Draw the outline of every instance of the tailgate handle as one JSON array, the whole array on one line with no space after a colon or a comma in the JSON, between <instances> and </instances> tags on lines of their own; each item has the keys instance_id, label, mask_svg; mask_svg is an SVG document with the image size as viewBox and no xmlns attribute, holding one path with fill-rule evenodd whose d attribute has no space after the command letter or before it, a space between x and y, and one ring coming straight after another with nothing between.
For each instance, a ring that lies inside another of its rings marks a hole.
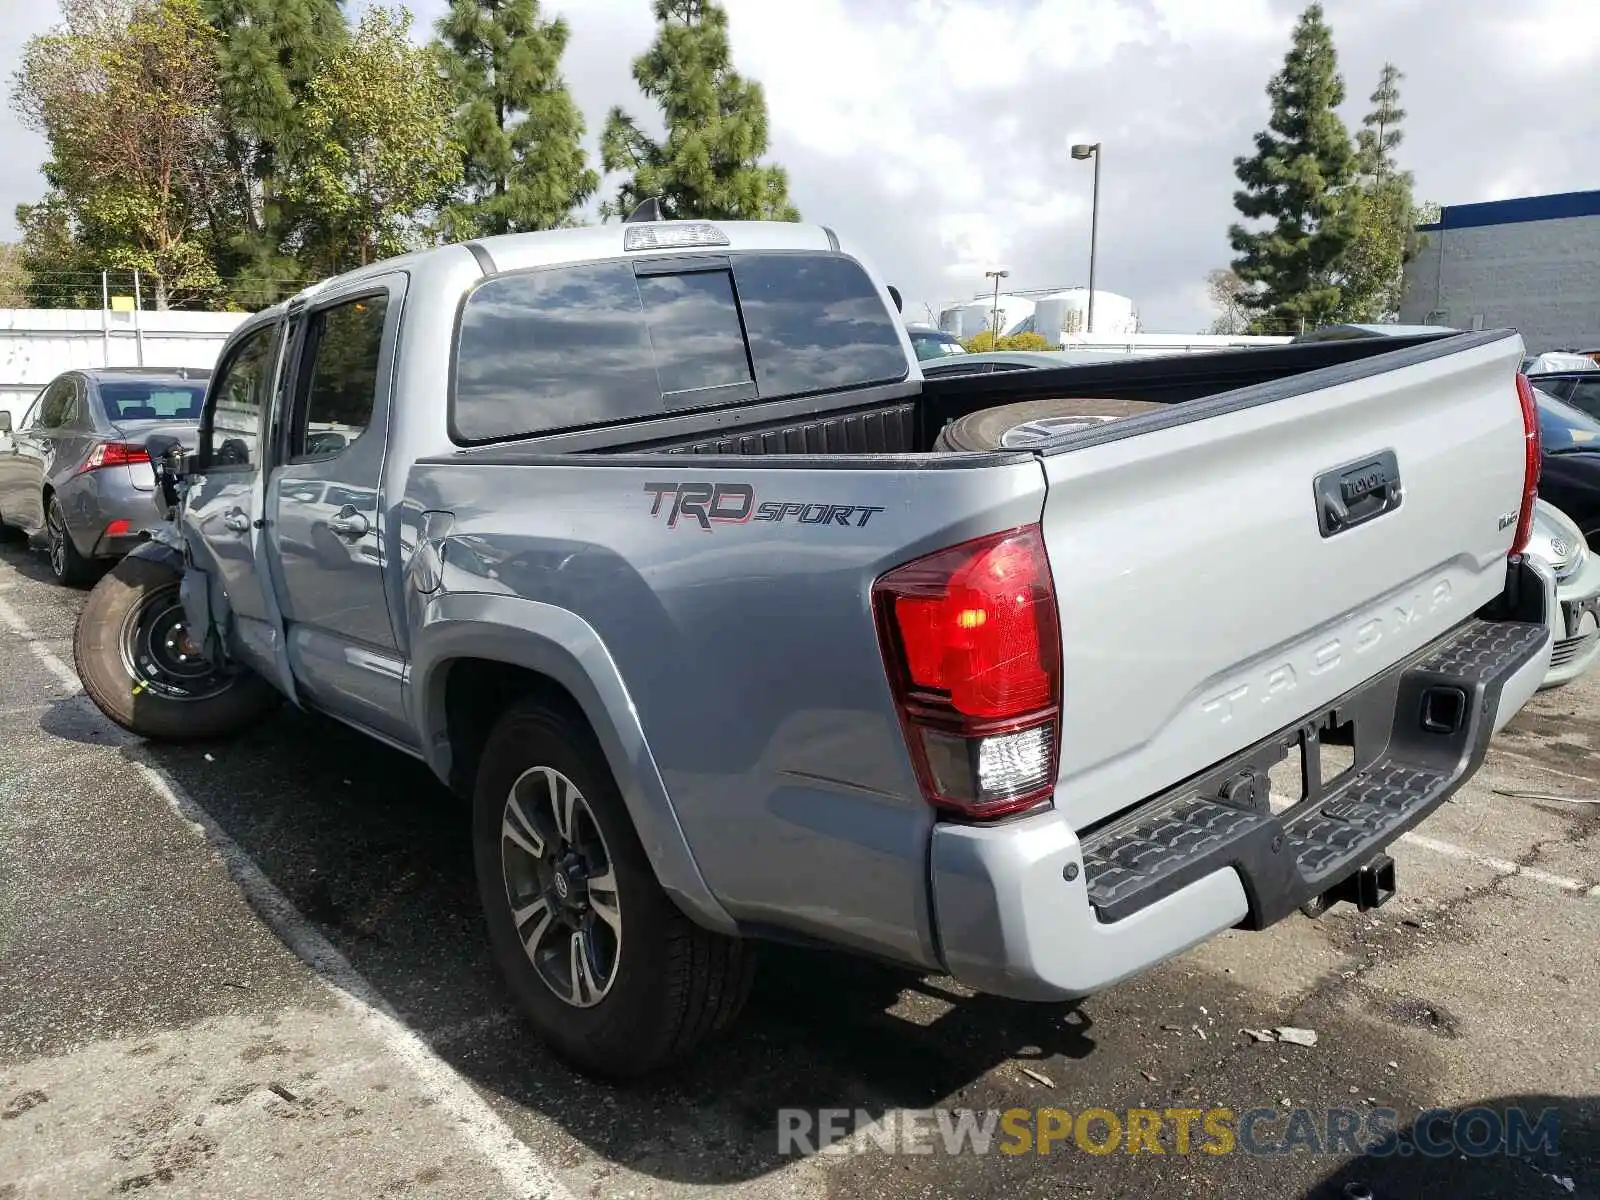
<instances>
[{"instance_id":1,"label":"tailgate handle","mask_svg":"<svg viewBox=\"0 0 1600 1200\"><path fill-rule=\"evenodd\" d=\"M1399 508L1403 498L1403 489L1396 456L1392 450L1385 450L1319 474L1313 482L1319 529L1322 537L1328 538Z\"/></svg>"}]
</instances>

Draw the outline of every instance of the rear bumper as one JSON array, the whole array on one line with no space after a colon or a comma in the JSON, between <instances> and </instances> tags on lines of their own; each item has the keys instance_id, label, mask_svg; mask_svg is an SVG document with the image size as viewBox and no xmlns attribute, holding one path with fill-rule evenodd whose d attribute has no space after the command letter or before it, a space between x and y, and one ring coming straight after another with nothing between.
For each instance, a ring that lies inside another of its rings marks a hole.
<instances>
[{"instance_id":1,"label":"rear bumper","mask_svg":"<svg viewBox=\"0 0 1600 1200\"><path fill-rule=\"evenodd\" d=\"M1600 555L1590 553L1576 572L1559 583L1555 594L1556 602L1550 606L1549 621L1553 638L1551 666L1541 686L1555 687L1569 682L1588 671L1600 656Z\"/></svg>"},{"instance_id":2,"label":"rear bumper","mask_svg":"<svg viewBox=\"0 0 1600 1200\"><path fill-rule=\"evenodd\" d=\"M1526 592L1549 586L1548 572L1527 571L1517 620L1473 620L1324 710L1079 838L1060 812L1042 813L1000 826L939 825L934 832L931 859L932 889L942 959L952 976L980 990L1023 999L1067 999L1096 992L1231 927L1265 928L1335 886L1435 809L1480 767L1490 739L1538 688L1549 666L1551 638L1545 622L1525 619L1530 609L1543 612L1544 598ZM1335 741L1353 726L1354 766L1284 812L1272 812L1265 772L1291 749Z\"/></svg>"},{"instance_id":3,"label":"rear bumper","mask_svg":"<svg viewBox=\"0 0 1600 1200\"><path fill-rule=\"evenodd\" d=\"M90 558L119 558L139 544L141 531L154 529L165 521L166 513L160 491L142 490L132 486L126 468L109 468L77 476L59 489L70 535L79 553ZM107 529L116 521L127 521L126 534L107 534Z\"/></svg>"}]
</instances>

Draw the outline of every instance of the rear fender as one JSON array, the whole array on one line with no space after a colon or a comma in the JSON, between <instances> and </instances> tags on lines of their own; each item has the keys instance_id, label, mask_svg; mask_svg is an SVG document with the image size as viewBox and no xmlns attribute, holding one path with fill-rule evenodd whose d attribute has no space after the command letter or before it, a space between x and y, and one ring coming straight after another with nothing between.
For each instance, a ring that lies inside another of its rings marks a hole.
<instances>
[{"instance_id":1,"label":"rear fender","mask_svg":"<svg viewBox=\"0 0 1600 1200\"><path fill-rule=\"evenodd\" d=\"M553 606L510 596L459 594L439 596L425 605L413 636L411 664L406 687L406 704L430 768L447 784L453 776L446 704L446 683L452 661L468 658L498 662L536 672L561 685L576 700L593 729L661 885L688 915L707 928L733 935L738 928L705 883L674 810L619 671L596 631L575 613Z\"/></svg>"}]
</instances>

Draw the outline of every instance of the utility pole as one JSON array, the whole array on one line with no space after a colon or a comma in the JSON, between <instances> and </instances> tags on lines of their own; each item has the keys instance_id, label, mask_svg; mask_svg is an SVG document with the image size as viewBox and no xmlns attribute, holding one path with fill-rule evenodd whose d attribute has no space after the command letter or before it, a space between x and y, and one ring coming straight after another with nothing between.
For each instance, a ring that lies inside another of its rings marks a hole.
<instances>
[{"instance_id":1,"label":"utility pole","mask_svg":"<svg viewBox=\"0 0 1600 1200\"><path fill-rule=\"evenodd\" d=\"M1094 165L1089 276L1089 294L1087 320L1089 334L1094 334L1095 290L1098 214L1098 201L1100 186L1100 170L1102 155L1102 143L1078 144L1071 147L1071 158L1082 161L1093 157Z\"/></svg>"},{"instance_id":2,"label":"utility pole","mask_svg":"<svg viewBox=\"0 0 1600 1200\"><path fill-rule=\"evenodd\" d=\"M991 322L993 333L994 348L998 348L997 345L1000 335L999 319L998 310L1001 280L1009 276L1008 269L998 268L986 272L986 278L994 278L994 295L992 307Z\"/></svg>"}]
</instances>

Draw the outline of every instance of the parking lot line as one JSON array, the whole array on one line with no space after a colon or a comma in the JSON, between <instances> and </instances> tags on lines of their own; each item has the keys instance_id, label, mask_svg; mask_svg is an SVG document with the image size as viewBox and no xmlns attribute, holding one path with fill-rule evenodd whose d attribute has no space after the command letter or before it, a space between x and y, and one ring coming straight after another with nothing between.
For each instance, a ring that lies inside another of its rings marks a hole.
<instances>
[{"instance_id":1,"label":"parking lot line","mask_svg":"<svg viewBox=\"0 0 1600 1200\"><path fill-rule=\"evenodd\" d=\"M576 1200L546 1165L460 1074L433 1052L424 1038L406 1026L376 988L316 929L213 818L160 769L135 757L131 764L142 778L192 830L204 838L223 862L253 908L284 943L319 975L339 1005L407 1068L517 1196L526 1200ZM25 641L38 661L75 694L82 689L74 669L36 636L26 620L8 603L0 599L0 624ZM137 741L101 716L108 731L139 754Z\"/></svg>"},{"instance_id":2,"label":"parking lot line","mask_svg":"<svg viewBox=\"0 0 1600 1200\"><path fill-rule=\"evenodd\" d=\"M1588 897L1600 897L1600 885L1592 886L1579 879L1554 874L1518 864L1512 861L1481 854L1458 845L1409 831L1401 836L1401 841L1444 856L1471 862L1488 868L1502 875L1513 875Z\"/></svg>"}]
</instances>

